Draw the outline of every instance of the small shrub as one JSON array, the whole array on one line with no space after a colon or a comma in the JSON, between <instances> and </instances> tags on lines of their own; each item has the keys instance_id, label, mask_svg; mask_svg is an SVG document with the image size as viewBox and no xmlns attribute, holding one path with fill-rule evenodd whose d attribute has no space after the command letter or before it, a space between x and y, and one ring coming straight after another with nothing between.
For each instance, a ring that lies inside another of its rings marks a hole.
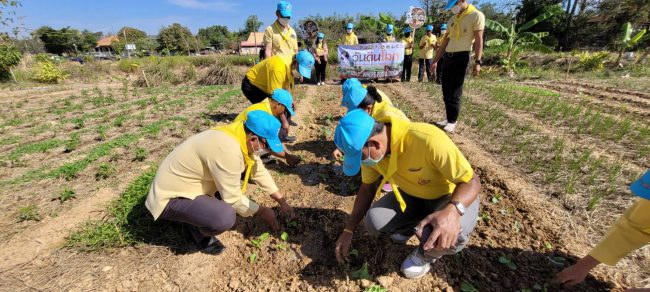
<instances>
[{"instance_id":1,"label":"small shrub","mask_svg":"<svg viewBox=\"0 0 650 292\"><path fill-rule=\"evenodd\" d=\"M65 147L64 151L67 153L68 153L74 150L81 144L80 137L79 133L72 133L69 140L65 142Z\"/></svg>"},{"instance_id":2,"label":"small shrub","mask_svg":"<svg viewBox=\"0 0 650 292\"><path fill-rule=\"evenodd\" d=\"M76 194L74 190L68 186L65 186L61 192L59 194L58 199L59 199L61 203L63 203L68 200L72 199L76 197Z\"/></svg>"},{"instance_id":3,"label":"small shrub","mask_svg":"<svg viewBox=\"0 0 650 292\"><path fill-rule=\"evenodd\" d=\"M238 72L237 68L231 65L216 65L211 67L201 79L196 84L203 85L232 85L236 84L241 81L242 76Z\"/></svg>"},{"instance_id":4,"label":"small shrub","mask_svg":"<svg viewBox=\"0 0 650 292\"><path fill-rule=\"evenodd\" d=\"M97 171L95 175L96 180L103 180L107 179L113 175L115 171L113 167L108 163L105 162L100 164Z\"/></svg>"},{"instance_id":5,"label":"small shrub","mask_svg":"<svg viewBox=\"0 0 650 292\"><path fill-rule=\"evenodd\" d=\"M57 65L49 61L39 61L36 65L33 71L32 79L38 82L45 83L58 83L63 81L67 79L70 74L67 73Z\"/></svg>"},{"instance_id":6,"label":"small shrub","mask_svg":"<svg viewBox=\"0 0 650 292\"><path fill-rule=\"evenodd\" d=\"M579 58L579 67L584 71L602 71L604 68L604 63L608 57L609 53L605 51L601 52L597 52L593 53L586 52L582 53L578 56Z\"/></svg>"},{"instance_id":7,"label":"small shrub","mask_svg":"<svg viewBox=\"0 0 650 292\"><path fill-rule=\"evenodd\" d=\"M140 63L134 60L124 59L120 61L119 61L117 66L120 71L127 73L132 73L136 71L140 66Z\"/></svg>"},{"instance_id":8,"label":"small shrub","mask_svg":"<svg viewBox=\"0 0 650 292\"><path fill-rule=\"evenodd\" d=\"M145 161L148 156L148 150L144 148L139 147L134 150L134 157L133 161Z\"/></svg>"},{"instance_id":9,"label":"small shrub","mask_svg":"<svg viewBox=\"0 0 650 292\"><path fill-rule=\"evenodd\" d=\"M79 129L83 128L85 124L84 125L84 120L81 118L73 118L71 121L74 126L75 129Z\"/></svg>"},{"instance_id":10,"label":"small shrub","mask_svg":"<svg viewBox=\"0 0 650 292\"><path fill-rule=\"evenodd\" d=\"M125 115L120 115L114 120L113 125L116 127L122 127L124 124L128 117Z\"/></svg>"},{"instance_id":11,"label":"small shrub","mask_svg":"<svg viewBox=\"0 0 650 292\"><path fill-rule=\"evenodd\" d=\"M107 133L108 127L105 125L101 125L97 128L97 132L98 136L97 139L100 141L105 141L107 138Z\"/></svg>"},{"instance_id":12,"label":"small shrub","mask_svg":"<svg viewBox=\"0 0 650 292\"><path fill-rule=\"evenodd\" d=\"M33 204L30 204L30 205L23 207L20 208L18 218L18 222L29 221L40 221L41 217L37 206Z\"/></svg>"}]
</instances>

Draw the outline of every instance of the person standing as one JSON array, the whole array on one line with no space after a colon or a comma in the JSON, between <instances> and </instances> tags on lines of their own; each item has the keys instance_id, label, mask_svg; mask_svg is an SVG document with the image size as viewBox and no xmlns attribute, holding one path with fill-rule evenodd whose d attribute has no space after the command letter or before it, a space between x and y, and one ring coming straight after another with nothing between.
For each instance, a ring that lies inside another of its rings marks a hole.
<instances>
[{"instance_id":1,"label":"person standing","mask_svg":"<svg viewBox=\"0 0 650 292\"><path fill-rule=\"evenodd\" d=\"M315 63L316 73L316 81L317 85L325 85L326 75L326 69L328 61L328 53L329 55L327 44L324 39L325 33L319 32L317 36L316 40L313 45L312 52L314 56L316 64Z\"/></svg>"},{"instance_id":2,"label":"person standing","mask_svg":"<svg viewBox=\"0 0 650 292\"><path fill-rule=\"evenodd\" d=\"M346 35L344 40L343 45L357 45L359 44L358 39L356 35L353 30L355 28L354 27L353 23L348 23L346 26Z\"/></svg>"},{"instance_id":3,"label":"person standing","mask_svg":"<svg viewBox=\"0 0 650 292\"><path fill-rule=\"evenodd\" d=\"M408 27L404 29L402 41L404 43L405 47L403 66L403 69L401 77L401 82L410 82L411 78L412 64L413 60L412 56L413 52L414 42L412 34L412 28Z\"/></svg>"},{"instance_id":4,"label":"person standing","mask_svg":"<svg viewBox=\"0 0 650 292\"><path fill-rule=\"evenodd\" d=\"M386 34L381 37L380 40L381 43L394 42L396 41L396 39L394 35L394 25L392 24L388 24L386 28Z\"/></svg>"},{"instance_id":5,"label":"person standing","mask_svg":"<svg viewBox=\"0 0 650 292\"><path fill-rule=\"evenodd\" d=\"M427 25L425 29L426 29L426 33L421 39L419 43L419 47L420 51L419 56L419 63L418 82L422 82L424 77L425 71L429 82L433 82L433 73L430 67L433 61L436 42L436 38L432 31L433 31L433 25Z\"/></svg>"},{"instance_id":6,"label":"person standing","mask_svg":"<svg viewBox=\"0 0 650 292\"><path fill-rule=\"evenodd\" d=\"M295 55L299 50L296 31L290 26L290 19L292 15L292 5L286 1L280 1L277 5L276 13L277 19L272 25L266 28L264 35L263 42L265 45L264 52L265 50L265 59L275 55L282 54Z\"/></svg>"},{"instance_id":7,"label":"person standing","mask_svg":"<svg viewBox=\"0 0 650 292\"><path fill-rule=\"evenodd\" d=\"M443 23L441 26L441 32L437 42L436 53L438 49L442 44L446 36L447 23ZM441 84L442 66L436 66L436 83Z\"/></svg>"},{"instance_id":8,"label":"person standing","mask_svg":"<svg viewBox=\"0 0 650 292\"><path fill-rule=\"evenodd\" d=\"M441 77L443 96L447 118L448 119L435 123L447 132L454 132L460 111L462 91L465 78L470 60L470 53L473 49L474 57L473 75L478 76L481 70L483 49L483 33L485 25L485 17L483 13L478 10L466 0L448 0L445 10L451 10L454 14L447 23L447 27L450 28L437 53L432 65L434 71L437 70L438 62L442 59L442 72Z\"/></svg>"}]
</instances>

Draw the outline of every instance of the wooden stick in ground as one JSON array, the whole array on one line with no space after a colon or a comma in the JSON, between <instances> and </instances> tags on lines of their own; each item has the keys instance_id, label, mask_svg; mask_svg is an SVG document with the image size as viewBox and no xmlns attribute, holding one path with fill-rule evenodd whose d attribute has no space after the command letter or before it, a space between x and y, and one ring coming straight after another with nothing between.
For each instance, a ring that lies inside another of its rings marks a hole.
<instances>
[{"instance_id":1,"label":"wooden stick in ground","mask_svg":"<svg viewBox=\"0 0 650 292\"><path fill-rule=\"evenodd\" d=\"M148 80L144 71L145 70L141 70L142 73L145 80L145 82L148 89L150 87L149 84Z\"/></svg>"}]
</instances>

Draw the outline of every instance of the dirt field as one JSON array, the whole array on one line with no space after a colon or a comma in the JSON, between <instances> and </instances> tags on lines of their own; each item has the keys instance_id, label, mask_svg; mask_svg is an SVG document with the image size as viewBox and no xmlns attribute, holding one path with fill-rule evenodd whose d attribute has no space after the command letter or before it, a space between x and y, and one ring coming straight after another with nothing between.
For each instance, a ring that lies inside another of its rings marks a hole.
<instances>
[{"instance_id":1,"label":"dirt field","mask_svg":"<svg viewBox=\"0 0 650 292\"><path fill-rule=\"evenodd\" d=\"M227 123L249 104L236 86L185 86L145 89L118 82L98 84L49 86L42 88L0 92L1 130L0 151L0 291L42 290L235 291L361 291L376 283L392 291L594 291L622 290L628 287L650 287L650 252L647 248L636 252L614 267L598 267L584 284L569 289L549 283L554 274L587 252L634 199L625 186L650 166L650 97L645 90L571 80L523 82L478 80L467 81L460 128L452 136L482 180L481 215L468 247L457 255L446 257L434 264L431 274L416 280L405 280L398 271L402 261L418 243L413 237L406 246L368 237L360 226L351 246L358 252L349 265L339 266L334 257L334 244L352 207L358 182L341 174L339 164L331 159L333 130L344 111L340 105L341 85L297 85L297 142L288 147L305 161L293 169L282 163L269 166L277 184L301 217L294 223L285 221L282 228L288 233L287 248L281 248L280 234L274 234L259 249L250 242L267 230L262 222L239 217L234 229L219 236L227 249L217 257L198 252L189 239L187 227L151 222L147 217L130 218L127 226L143 234L136 244L90 251L64 245L68 236L90 220L110 220L105 207L144 173L150 173L172 148L193 134L220 123ZM377 84L413 121L432 122L445 118L439 85L414 83ZM261 204L275 206L274 202L251 187L248 195ZM366 263L372 280L354 280L352 274ZM62 202L61 195L68 188L74 190L74 198ZM256 252L257 260L251 263L248 256Z\"/></svg>"}]
</instances>

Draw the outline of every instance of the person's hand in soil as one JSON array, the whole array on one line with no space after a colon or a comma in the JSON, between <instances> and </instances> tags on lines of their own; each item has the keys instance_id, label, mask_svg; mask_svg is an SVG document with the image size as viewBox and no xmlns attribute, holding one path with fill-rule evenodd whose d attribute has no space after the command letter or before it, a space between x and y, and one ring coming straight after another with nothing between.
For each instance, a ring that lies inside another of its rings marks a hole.
<instances>
[{"instance_id":1,"label":"person's hand in soil","mask_svg":"<svg viewBox=\"0 0 650 292\"><path fill-rule=\"evenodd\" d=\"M335 149L332 153L332 157L333 156L335 160L339 161L343 158L343 154L339 149Z\"/></svg>"},{"instance_id":2,"label":"person's hand in soil","mask_svg":"<svg viewBox=\"0 0 650 292\"><path fill-rule=\"evenodd\" d=\"M592 256L588 255L581 259L575 264L571 266L566 268L557 274L553 280L554 283L570 285L575 285L583 282L589 273L591 269L601 263Z\"/></svg>"},{"instance_id":3,"label":"person's hand in soil","mask_svg":"<svg viewBox=\"0 0 650 292\"><path fill-rule=\"evenodd\" d=\"M350 247L353 234L349 232L345 231L343 232L342 232L338 239L336 243L335 254L336 252L336 258L339 263L343 263L347 261L348 261L348 257L349 247Z\"/></svg>"},{"instance_id":4,"label":"person's hand in soil","mask_svg":"<svg viewBox=\"0 0 650 292\"><path fill-rule=\"evenodd\" d=\"M299 156L287 153L285 159L288 165L293 167L299 164L302 160Z\"/></svg>"},{"instance_id":5,"label":"person's hand in soil","mask_svg":"<svg viewBox=\"0 0 650 292\"><path fill-rule=\"evenodd\" d=\"M285 200L283 200L279 203L280 205L280 210L281 212L287 219L292 220L296 218L297 216L293 207L288 204Z\"/></svg>"},{"instance_id":6,"label":"person's hand in soil","mask_svg":"<svg viewBox=\"0 0 650 292\"><path fill-rule=\"evenodd\" d=\"M418 224L416 228L416 233L420 240L426 240L426 241L423 247L425 251L432 250L430 249L443 250L453 248L456 244L458 236L460 232L460 215L452 204L448 204L446 207L429 215ZM427 225L431 225L433 229L428 238L422 238L422 232Z\"/></svg>"},{"instance_id":7,"label":"person's hand in soil","mask_svg":"<svg viewBox=\"0 0 650 292\"><path fill-rule=\"evenodd\" d=\"M260 206L258 210L255 214L256 217L258 217L264 221L271 229L274 232L279 230L278 221L277 223L275 212L271 209L267 207L261 206Z\"/></svg>"}]
</instances>

